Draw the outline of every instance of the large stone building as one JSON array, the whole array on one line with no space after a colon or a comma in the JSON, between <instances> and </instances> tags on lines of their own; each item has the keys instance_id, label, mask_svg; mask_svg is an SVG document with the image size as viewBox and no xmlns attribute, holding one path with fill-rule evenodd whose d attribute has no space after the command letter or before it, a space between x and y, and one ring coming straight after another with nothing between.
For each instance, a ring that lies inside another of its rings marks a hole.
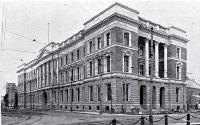
<instances>
[{"instance_id":1,"label":"large stone building","mask_svg":"<svg viewBox=\"0 0 200 125\"><path fill-rule=\"evenodd\" d=\"M187 54L186 46L188 41L186 38L186 31L173 26L167 27L161 25L143 18L139 16L139 12L133 9L119 3L115 3L83 24L85 28L59 44L53 42L41 49L39 56L30 62L20 66L18 71L19 83L19 104L21 107L65 109L70 110L72 105L72 110L95 111L99 111L102 106L104 111L110 111L112 107L115 112L130 111L134 108L139 108L143 110L148 110L150 103L150 50L151 28L153 26L153 43L154 57L153 62L154 68L152 88L152 106L154 110L170 110L183 109L186 103L185 86L184 82L186 74Z\"/></svg>"}]
</instances>

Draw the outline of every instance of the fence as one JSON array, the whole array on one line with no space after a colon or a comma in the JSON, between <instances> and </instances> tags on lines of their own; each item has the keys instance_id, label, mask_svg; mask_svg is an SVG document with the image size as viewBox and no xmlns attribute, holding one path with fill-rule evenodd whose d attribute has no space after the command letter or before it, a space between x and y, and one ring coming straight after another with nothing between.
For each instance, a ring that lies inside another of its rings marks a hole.
<instances>
[{"instance_id":1,"label":"fence","mask_svg":"<svg viewBox=\"0 0 200 125\"><path fill-rule=\"evenodd\" d=\"M173 116L166 115L157 120L153 121L153 118L152 121L147 118L143 116L141 116L138 120L131 124L131 125L135 125L139 123L140 121L140 125L145 125L145 119L148 123L149 121L149 125L153 125L153 123L159 122L163 120L164 118L164 123L165 125L169 125L169 119L172 119L178 121L182 119L186 118L187 122L186 121L186 125L190 125L191 121L191 119L190 121L191 117L197 119L199 119L200 122L200 117L195 116L190 114L187 114L182 117L178 118L171 117ZM115 119L114 119L108 124L111 125L124 125L124 124Z\"/></svg>"}]
</instances>

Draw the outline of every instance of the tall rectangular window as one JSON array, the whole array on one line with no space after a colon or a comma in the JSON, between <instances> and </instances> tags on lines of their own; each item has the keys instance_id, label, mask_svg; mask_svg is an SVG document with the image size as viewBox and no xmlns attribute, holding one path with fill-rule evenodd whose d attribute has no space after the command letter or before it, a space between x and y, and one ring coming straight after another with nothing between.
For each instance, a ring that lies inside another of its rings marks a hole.
<instances>
[{"instance_id":1,"label":"tall rectangular window","mask_svg":"<svg viewBox=\"0 0 200 125\"><path fill-rule=\"evenodd\" d=\"M98 59L98 74L102 73L101 72L101 59Z\"/></svg>"},{"instance_id":2,"label":"tall rectangular window","mask_svg":"<svg viewBox=\"0 0 200 125\"><path fill-rule=\"evenodd\" d=\"M110 72L111 66L111 65L110 62L111 64L110 58L111 60L110 56L108 56L106 57L107 61L107 72Z\"/></svg>"},{"instance_id":3,"label":"tall rectangular window","mask_svg":"<svg viewBox=\"0 0 200 125\"><path fill-rule=\"evenodd\" d=\"M144 74L144 65L141 65L140 63L139 68L139 75L143 76Z\"/></svg>"},{"instance_id":4,"label":"tall rectangular window","mask_svg":"<svg viewBox=\"0 0 200 125\"><path fill-rule=\"evenodd\" d=\"M56 103L56 91L53 91L54 96L54 100Z\"/></svg>"},{"instance_id":5,"label":"tall rectangular window","mask_svg":"<svg viewBox=\"0 0 200 125\"><path fill-rule=\"evenodd\" d=\"M90 72L90 76L92 76L92 72L93 68L92 70L93 65L92 67L92 61L89 62Z\"/></svg>"},{"instance_id":6,"label":"tall rectangular window","mask_svg":"<svg viewBox=\"0 0 200 125\"><path fill-rule=\"evenodd\" d=\"M176 68L176 77L177 79L181 79L181 68L180 70L181 66L179 65L177 65Z\"/></svg>"},{"instance_id":7,"label":"tall rectangular window","mask_svg":"<svg viewBox=\"0 0 200 125\"><path fill-rule=\"evenodd\" d=\"M61 102L63 102L63 90L60 91Z\"/></svg>"},{"instance_id":8,"label":"tall rectangular window","mask_svg":"<svg viewBox=\"0 0 200 125\"><path fill-rule=\"evenodd\" d=\"M83 46L83 54L85 57L85 46Z\"/></svg>"},{"instance_id":9,"label":"tall rectangular window","mask_svg":"<svg viewBox=\"0 0 200 125\"><path fill-rule=\"evenodd\" d=\"M176 102L180 101L179 100L179 88L176 88Z\"/></svg>"},{"instance_id":10,"label":"tall rectangular window","mask_svg":"<svg viewBox=\"0 0 200 125\"><path fill-rule=\"evenodd\" d=\"M63 63L63 58L61 56L60 60L60 64L62 67Z\"/></svg>"},{"instance_id":11,"label":"tall rectangular window","mask_svg":"<svg viewBox=\"0 0 200 125\"><path fill-rule=\"evenodd\" d=\"M107 84L107 98L108 102L110 100L112 100L112 93L111 84Z\"/></svg>"},{"instance_id":12,"label":"tall rectangular window","mask_svg":"<svg viewBox=\"0 0 200 125\"><path fill-rule=\"evenodd\" d=\"M66 54L65 59L65 63L67 66L68 62L68 56Z\"/></svg>"},{"instance_id":13,"label":"tall rectangular window","mask_svg":"<svg viewBox=\"0 0 200 125\"><path fill-rule=\"evenodd\" d=\"M80 80L80 69L81 68L77 67L77 76L78 78L76 79Z\"/></svg>"},{"instance_id":14,"label":"tall rectangular window","mask_svg":"<svg viewBox=\"0 0 200 125\"><path fill-rule=\"evenodd\" d=\"M93 101L93 86L89 86L89 100L92 101Z\"/></svg>"},{"instance_id":15,"label":"tall rectangular window","mask_svg":"<svg viewBox=\"0 0 200 125\"><path fill-rule=\"evenodd\" d=\"M74 56L72 51L71 56L71 62L75 61L74 60Z\"/></svg>"},{"instance_id":16,"label":"tall rectangular window","mask_svg":"<svg viewBox=\"0 0 200 125\"><path fill-rule=\"evenodd\" d=\"M128 101L128 97L129 89L129 84L125 84L124 82L123 87L123 101L126 101L124 100Z\"/></svg>"},{"instance_id":17,"label":"tall rectangular window","mask_svg":"<svg viewBox=\"0 0 200 125\"><path fill-rule=\"evenodd\" d=\"M110 44L110 32L106 33L106 46L109 46Z\"/></svg>"},{"instance_id":18,"label":"tall rectangular window","mask_svg":"<svg viewBox=\"0 0 200 125\"><path fill-rule=\"evenodd\" d=\"M90 41L89 44L89 53L93 52L92 51L92 41Z\"/></svg>"},{"instance_id":19,"label":"tall rectangular window","mask_svg":"<svg viewBox=\"0 0 200 125\"><path fill-rule=\"evenodd\" d=\"M177 58L180 58L181 54L180 56L180 48L177 48L176 51Z\"/></svg>"},{"instance_id":20,"label":"tall rectangular window","mask_svg":"<svg viewBox=\"0 0 200 125\"><path fill-rule=\"evenodd\" d=\"M69 99L69 95L68 90L65 90L66 96L66 102L70 101L67 99Z\"/></svg>"},{"instance_id":21,"label":"tall rectangular window","mask_svg":"<svg viewBox=\"0 0 200 125\"><path fill-rule=\"evenodd\" d=\"M71 71L71 81L74 81L74 72L72 68Z\"/></svg>"},{"instance_id":22,"label":"tall rectangular window","mask_svg":"<svg viewBox=\"0 0 200 125\"><path fill-rule=\"evenodd\" d=\"M63 72L60 72L61 81L59 82L63 83Z\"/></svg>"},{"instance_id":23,"label":"tall rectangular window","mask_svg":"<svg viewBox=\"0 0 200 125\"><path fill-rule=\"evenodd\" d=\"M77 100L79 103L80 99L80 90L81 89L77 88Z\"/></svg>"},{"instance_id":24,"label":"tall rectangular window","mask_svg":"<svg viewBox=\"0 0 200 125\"><path fill-rule=\"evenodd\" d=\"M128 72L129 70L129 56L125 55L124 58L124 72Z\"/></svg>"},{"instance_id":25,"label":"tall rectangular window","mask_svg":"<svg viewBox=\"0 0 200 125\"><path fill-rule=\"evenodd\" d=\"M82 90L82 101L86 100L85 99L85 87L83 87Z\"/></svg>"},{"instance_id":26,"label":"tall rectangular window","mask_svg":"<svg viewBox=\"0 0 200 125\"><path fill-rule=\"evenodd\" d=\"M129 37L129 33L128 32L124 32L124 44L127 46L129 46L129 42L130 38Z\"/></svg>"},{"instance_id":27,"label":"tall rectangular window","mask_svg":"<svg viewBox=\"0 0 200 125\"><path fill-rule=\"evenodd\" d=\"M65 71L65 81L67 84L68 80L68 71Z\"/></svg>"},{"instance_id":28,"label":"tall rectangular window","mask_svg":"<svg viewBox=\"0 0 200 125\"><path fill-rule=\"evenodd\" d=\"M97 99L99 102L101 98L100 95L101 90L100 85L97 85Z\"/></svg>"},{"instance_id":29,"label":"tall rectangular window","mask_svg":"<svg viewBox=\"0 0 200 125\"><path fill-rule=\"evenodd\" d=\"M97 49L101 49L101 37L98 37L97 40Z\"/></svg>"},{"instance_id":30,"label":"tall rectangular window","mask_svg":"<svg viewBox=\"0 0 200 125\"><path fill-rule=\"evenodd\" d=\"M74 91L75 90L71 89L71 100L73 103L74 99Z\"/></svg>"},{"instance_id":31,"label":"tall rectangular window","mask_svg":"<svg viewBox=\"0 0 200 125\"><path fill-rule=\"evenodd\" d=\"M79 60L80 56L80 52L81 51L77 50L77 60Z\"/></svg>"}]
</instances>

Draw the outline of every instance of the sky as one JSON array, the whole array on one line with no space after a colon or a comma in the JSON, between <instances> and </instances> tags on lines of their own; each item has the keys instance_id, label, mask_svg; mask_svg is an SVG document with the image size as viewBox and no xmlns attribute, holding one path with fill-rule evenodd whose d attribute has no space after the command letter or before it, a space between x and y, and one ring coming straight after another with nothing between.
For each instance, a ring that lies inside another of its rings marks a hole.
<instances>
[{"instance_id":1,"label":"sky","mask_svg":"<svg viewBox=\"0 0 200 125\"><path fill-rule=\"evenodd\" d=\"M84 22L85 22L106 8L115 2L118 2L137 10L140 12L140 16L144 18L155 22L167 27L172 26L176 26L187 31L187 36L190 41L188 42L187 47L188 60L187 61L187 69L188 75L192 78L196 80L196 82L200 83L200 12L200 0L156 0L152 1L148 0L58 0L11 0L0 0L0 27L1 25L0 37L3 42L4 47L4 51L0 51L0 94L3 95L5 94L5 88L6 82L12 82L17 83L17 67L23 63L31 60L35 58L39 53L39 51L44 45L48 43L48 22L49 24L49 42L62 42L75 33L84 28ZM6 19L5 40L2 36L2 18L5 22ZM33 42L32 39L35 39L40 42ZM4 9L4 15L2 14ZM24 52L19 52L18 50L22 51Z\"/></svg>"}]
</instances>

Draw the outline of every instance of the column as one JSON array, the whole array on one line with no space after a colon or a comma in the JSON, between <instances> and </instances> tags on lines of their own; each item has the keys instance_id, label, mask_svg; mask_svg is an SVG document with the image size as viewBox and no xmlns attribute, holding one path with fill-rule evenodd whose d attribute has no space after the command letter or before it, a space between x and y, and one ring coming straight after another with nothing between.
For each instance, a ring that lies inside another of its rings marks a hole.
<instances>
[{"instance_id":1,"label":"column","mask_svg":"<svg viewBox=\"0 0 200 125\"><path fill-rule=\"evenodd\" d=\"M167 45L164 45L164 78L167 78Z\"/></svg>"},{"instance_id":2,"label":"column","mask_svg":"<svg viewBox=\"0 0 200 125\"><path fill-rule=\"evenodd\" d=\"M147 39L145 39L145 75L148 76L149 76L149 40Z\"/></svg>"},{"instance_id":3,"label":"column","mask_svg":"<svg viewBox=\"0 0 200 125\"><path fill-rule=\"evenodd\" d=\"M155 42L155 77L159 77L159 43L157 42Z\"/></svg>"}]
</instances>

